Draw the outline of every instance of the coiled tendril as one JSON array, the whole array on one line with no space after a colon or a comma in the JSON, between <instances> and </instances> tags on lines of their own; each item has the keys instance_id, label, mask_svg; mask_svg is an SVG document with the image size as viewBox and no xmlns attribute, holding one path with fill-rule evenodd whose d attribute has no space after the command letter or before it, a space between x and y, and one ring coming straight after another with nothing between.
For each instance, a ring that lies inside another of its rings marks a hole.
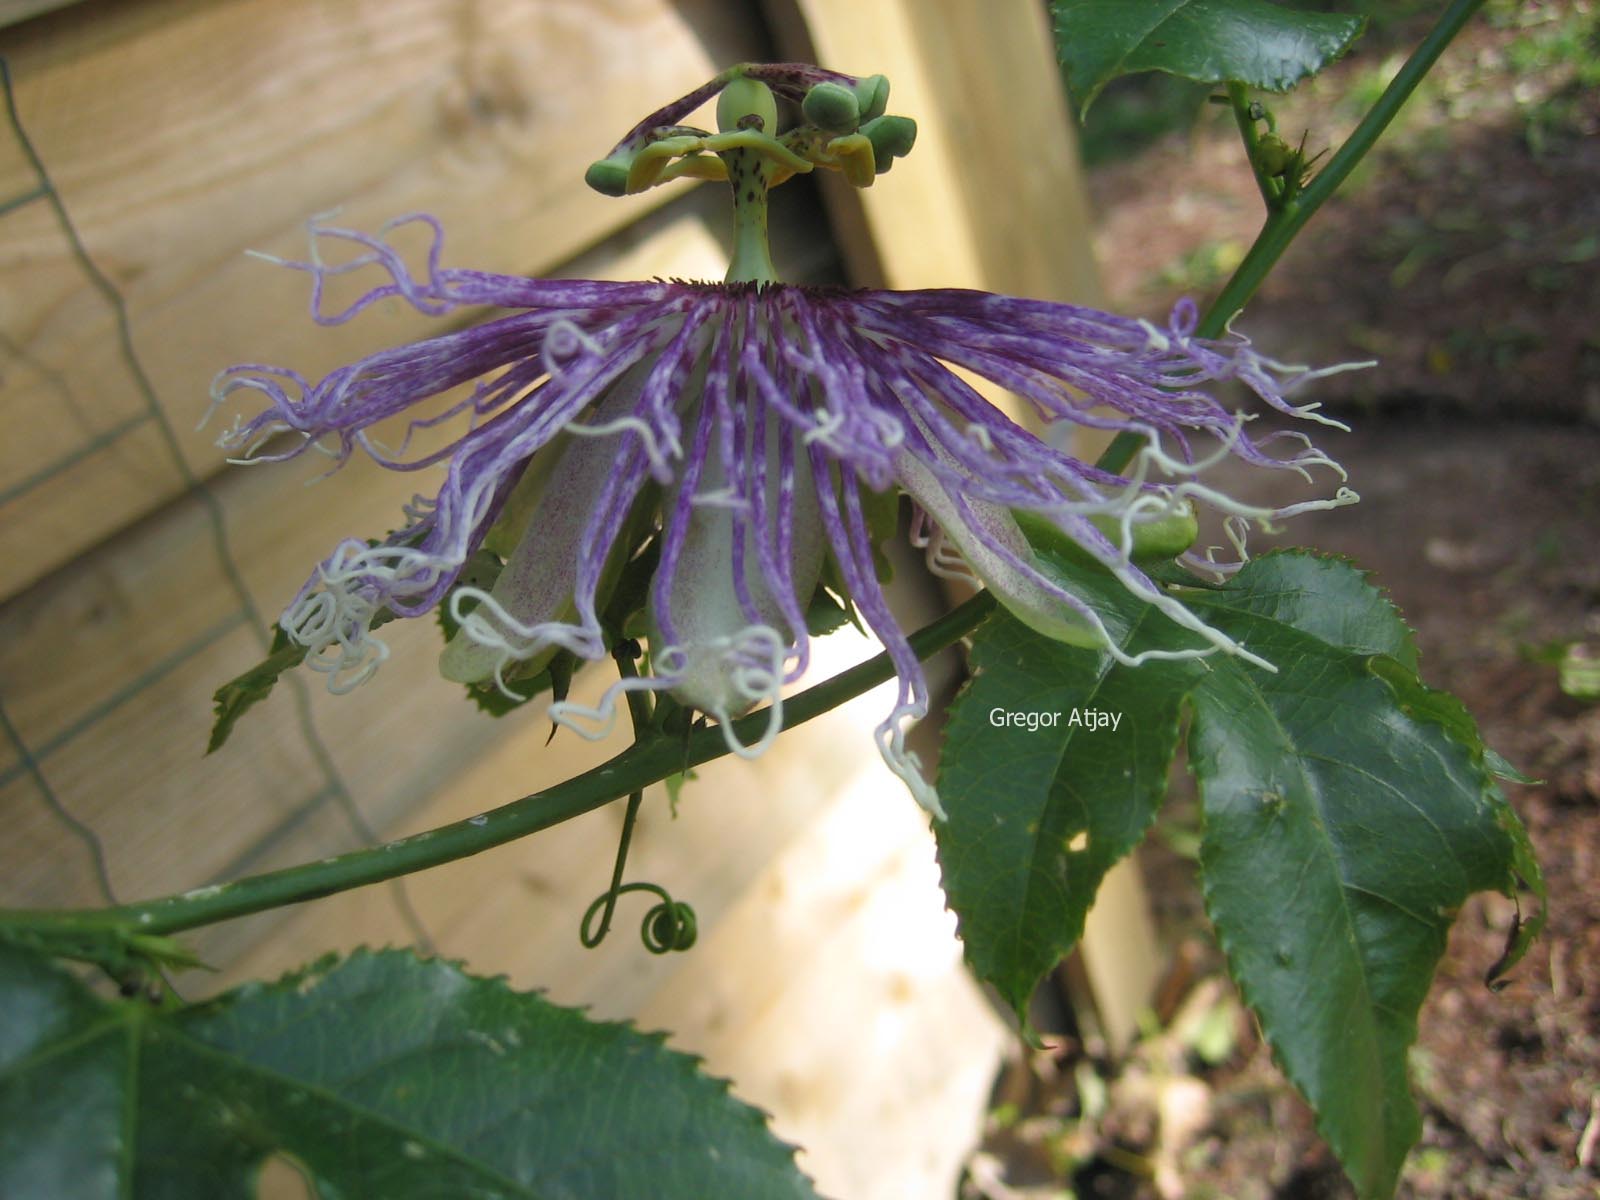
<instances>
[{"instance_id":1,"label":"coiled tendril","mask_svg":"<svg viewBox=\"0 0 1600 1200\"><path fill-rule=\"evenodd\" d=\"M596 948L609 932L618 899L625 893L643 891L659 896L659 902L648 910L641 925L641 939L646 949L655 955L691 949L697 939L697 920L693 909L686 903L674 901L668 892L657 884L645 882L622 883L629 846L643 797L642 791L634 791L630 796L620 837L610 885L587 909L580 924L580 939L585 948ZM627 644L617 648L618 662L629 661ZM593 927L598 916L598 928Z\"/></svg>"},{"instance_id":2,"label":"coiled tendril","mask_svg":"<svg viewBox=\"0 0 1600 1200\"><path fill-rule=\"evenodd\" d=\"M639 891L649 892L660 898L646 913L640 930L642 943L653 955L691 949L697 939L697 920L694 910L686 903L674 901L664 888L649 882L633 882L607 891L595 899L586 911L580 927L580 939L587 949L597 947L607 935L617 899L624 893ZM598 929L591 928L597 916L601 918Z\"/></svg>"}]
</instances>

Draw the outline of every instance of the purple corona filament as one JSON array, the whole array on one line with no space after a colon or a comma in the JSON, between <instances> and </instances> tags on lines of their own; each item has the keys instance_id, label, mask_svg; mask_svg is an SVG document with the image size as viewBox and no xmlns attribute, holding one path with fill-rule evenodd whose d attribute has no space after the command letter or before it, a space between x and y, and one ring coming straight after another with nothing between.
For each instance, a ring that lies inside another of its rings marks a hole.
<instances>
[{"instance_id":1,"label":"purple corona filament","mask_svg":"<svg viewBox=\"0 0 1600 1200\"><path fill-rule=\"evenodd\" d=\"M310 260L285 264L311 274L315 320L335 325L392 296L431 316L478 308L504 311L481 324L371 355L314 383L289 370L247 363L218 376L215 402L250 393L257 406L220 439L242 461L276 461L316 447L342 462L358 451L392 470L443 469L438 492L409 506L405 526L376 544L346 539L312 573L280 621L336 692L364 682L389 653L371 625L380 610L412 618L447 603L461 630L443 654L446 675L479 684L564 649L588 660L608 655L601 618L620 563L653 536L660 555L648 596L648 672L616 683L596 710L554 703L551 716L591 737L608 727L623 689L665 689L719 721L736 753L757 754L782 727L781 689L804 673L810 655L805 612L828 568L892 658L899 678L896 703L876 733L887 762L935 815L939 801L903 743L907 724L928 712L927 682L878 580L869 510L875 494L898 491L914 502L914 536L935 572L977 577L1016 615L1037 630L1136 662L1115 645L1095 608L1040 565L1014 514L1034 514L1106 567L1124 586L1194 635L1187 656L1223 651L1267 665L1167 594L1130 560L1131 533L1141 524L1209 505L1241 525L1354 501L1352 492L1275 510L1242 504L1204 483L1196 445L1264 469L1341 471L1301 435L1258 438L1207 387L1234 380L1279 414L1334 424L1289 397L1318 373L1265 359L1242 338L1196 339L1194 306L1180 303L1165 326L1068 305L952 289L905 292L788 286L761 277L725 283L543 281L444 266L439 223L420 213L395 220L375 235L313 223ZM697 175L766 180L788 162L743 134L758 126L746 117L734 137L678 133L682 102L640 126L602 164L620 181L656 127L668 123ZM951 366L989 380L1023 400L1042 423L1137 433L1145 446L1123 474L1100 470L1048 445L984 400ZM880 105L885 85L800 67L763 67L773 91L855 87L862 115ZM513 546L492 589L462 585L461 571L494 531ZM380 443L373 427L462 387L465 397L419 419L395 448ZM327 282L360 269L382 278L342 312L322 311ZM407 223L432 233L424 270L411 271L386 236ZM752 746L735 741L730 718L769 701L767 732ZM868 152L842 138L801 146L819 166ZM413 452L411 435L450 427L448 443ZM318 248L332 241L356 251L330 264Z\"/></svg>"}]
</instances>

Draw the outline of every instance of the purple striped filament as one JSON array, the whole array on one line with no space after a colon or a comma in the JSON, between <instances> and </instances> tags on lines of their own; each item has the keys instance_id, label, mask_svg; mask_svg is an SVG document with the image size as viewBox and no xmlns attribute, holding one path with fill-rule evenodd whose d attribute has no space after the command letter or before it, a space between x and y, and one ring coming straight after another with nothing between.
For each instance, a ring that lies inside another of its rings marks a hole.
<instances>
[{"instance_id":1,"label":"purple striped filament","mask_svg":"<svg viewBox=\"0 0 1600 1200\"><path fill-rule=\"evenodd\" d=\"M1234 379L1279 414L1336 425L1289 397L1318 373L1265 359L1239 337L1196 339L1192 305L1180 304L1166 327L1078 307L960 290L902 292L746 284L544 281L443 267L439 224L413 214L372 235L314 224L313 239L355 246L353 258L287 263L312 275L315 319L336 324L391 296L434 316L478 306L505 311L481 324L373 354L314 383L285 369L249 363L222 372L212 390L217 404L246 392L257 405L220 439L241 461L279 460L315 447L341 463L358 451L390 469L443 471L438 491L409 505L403 527L376 544L346 539L315 569L280 620L337 692L366 681L389 653L371 624L381 610L414 618L446 602L461 628L442 656L442 671L460 682L500 681L513 664L536 666L561 648L588 660L609 654L601 617L622 564L650 537L660 554L648 595L648 669L614 685L596 708L554 703L551 717L589 737L605 732L624 690L665 689L718 721L736 753L757 754L782 727L781 689L807 670L806 609L823 579L841 588L890 655L899 677L896 704L876 732L885 759L932 813L941 809L904 742L907 725L928 711L926 679L878 581L872 511L897 491L914 501L915 533L935 571L976 576L1018 617L1039 631L1138 663L1113 642L1097 610L1040 568L1014 513L1045 520L1195 639L1187 655L1229 652L1262 663L1152 582L1129 558L1133 529L1194 505L1222 510L1231 528L1352 502L1353 492L1276 509L1242 504L1203 481L1204 468L1224 456L1270 470L1341 470L1299 433L1249 437L1245 420L1204 389ZM1043 423L1139 433L1145 446L1123 474L1100 470L1048 445L988 403L950 367L984 377L1022 399ZM412 424L398 448L383 445L373 427L465 386L465 397ZM330 279L366 268L383 277L343 312L321 311ZM414 222L433 235L424 271L411 271L385 235ZM462 584L463 566L487 541L507 562L490 589ZM764 735L753 746L737 743L730 720L764 701L772 706ZM436 436L454 424L445 445L413 451L413 434Z\"/></svg>"}]
</instances>

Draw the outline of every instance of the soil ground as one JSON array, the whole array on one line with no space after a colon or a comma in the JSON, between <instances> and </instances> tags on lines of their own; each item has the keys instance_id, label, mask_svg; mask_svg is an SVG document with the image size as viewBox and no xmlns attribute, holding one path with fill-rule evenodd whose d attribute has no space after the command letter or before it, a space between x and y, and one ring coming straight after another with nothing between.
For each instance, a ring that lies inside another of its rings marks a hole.
<instances>
[{"instance_id":1,"label":"soil ground","mask_svg":"<svg viewBox=\"0 0 1600 1200\"><path fill-rule=\"evenodd\" d=\"M1560 672L1600 658L1600 127L1600 24L1590 4L1505 2L1461 37L1387 142L1288 255L1237 327L1276 353L1317 364L1377 357L1377 368L1322 381L1317 396L1356 432L1317 438L1348 470L1361 505L1292 522L1291 541L1347 555L1376 574L1417 632L1426 680L1463 698L1494 748L1542 784L1508 789L1543 861L1553 903L1549 931L1502 992L1488 991L1482 977L1501 952L1517 908L1501 896L1477 896L1462 912L1421 1021L1412 1071L1426 1126L1399 1193L1415 1200L1596 1200L1600 1184L1600 706ZM1073 1038L1012 1068L1000 1082L991 1134L964 1187L968 1197L1340 1198L1354 1195L1226 984L1193 881L1194 808L1181 780L1170 816L1141 854L1174 965L1157 1026L1133 1053L1111 1063L1091 1038ZM1261 205L1227 114L1209 109L1192 125L1092 174L1100 255L1113 309L1159 316L1182 293L1202 297L1225 279L1260 225ZM1309 125L1308 146L1339 141L1418 31L1398 18L1343 63L1272 107L1291 142Z\"/></svg>"}]
</instances>

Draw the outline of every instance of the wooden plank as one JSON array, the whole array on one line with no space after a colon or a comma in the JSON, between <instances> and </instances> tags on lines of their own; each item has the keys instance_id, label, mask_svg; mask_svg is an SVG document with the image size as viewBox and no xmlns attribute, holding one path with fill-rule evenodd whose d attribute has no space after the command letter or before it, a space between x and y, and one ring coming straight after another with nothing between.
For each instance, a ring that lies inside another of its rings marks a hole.
<instances>
[{"instance_id":1,"label":"wooden plank","mask_svg":"<svg viewBox=\"0 0 1600 1200\"><path fill-rule=\"evenodd\" d=\"M220 465L211 434L194 432L214 372L237 360L280 362L319 375L371 343L359 324L314 331L305 319L306 279L243 257L247 247L295 258L305 253L304 221L312 214L342 207L341 220L367 230L400 213L431 210L450 228L447 261L510 272L540 272L648 211L661 197L606 201L582 185L583 169L638 119L633 83L660 97L674 96L755 49L751 22L725 0L618 0L574 8L529 1L464 7L423 0L352 6L317 0L147 1L63 11L0 33L0 51L10 60L22 119L92 257L127 303L136 347L191 466L204 475ZM9 595L176 493L173 477L135 469L150 456L143 443L73 460L86 445L115 438L146 406L119 356L114 312L85 276L44 199L34 199L0 218L0 352L0 419L7 431L0 475L7 539L0 560L0 596ZM16 145L0 145L0 203L26 198L39 183ZM396 311L395 336L414 337L438 324ZM59 420L64 395L79 406L71 422ZM56 487L40 487L36 478L62 465Z\"/></svg>"},{"instance_id":2,"label":"wooden plank","mask_svg":"<svg viewBox=\"0 0 1600 1200\"><path fill-rule=\"evenodd\" d=\"M895 0L865 6L849 0L770 0L768 6L785 52L845 71L887 74L892 84L889 110L918 120L916 149L866 191L834 186L827 193L836 222L848 227L864 225L865 236L844 244L862 253L848 265L862 283L902 288L967 287L1093 304L1101 293L1089 238L1089 208L1042 5L1020 0L975 5L959 0Z\"/></svg>"},{"instance_id":3,"label":"wooden plank","mask_svg":"<svg viewBox=\"0 0 1600 1200\"><path fill-rule=\"evenodd\" d=\"M828 192L837 221L860 232L843 242L857 278L896 287L959 286L1088 304L1098 303L1101 293L1088 236L1089 211L1063 91L1057 74L1045 8L1031 0L1005 0L979 6L956 0L891 0L866 7L850 0L774 0L769 6L787 52L846 71L887 74L892 84L890 110L919 120L918 142L913 153L864 193L834 186ZM1081 951L1102 1024L1114 1049L1127 1045L1159 975L1160 960L1138 873L1130 863L1110 876L1085 930ZM979 388L1015 418L1031 425L1026 410L996 388ZM1094 439L1080 439L1073 447L1082 456L1096 453Z\"/></svg>"},{"instance_id":4,"label":"wooden plank","mask_svg":"<svg viewBox=\"0 0 1600 1200\"><path fill-rule=\"evenodd\" d=\"M1006 1031L964 968L952 916L945 908L927 820L904 800L903 789L879 762L868 760L842 788L821 793L823 811L757 878L739 904L710 932L702 961L688 964L640 1010L641 1024L672 1029L676 1044L705 1057L711 1070L736 1078L742 1097L773 1113L777 1135L804 1147L799 1160L824 1194L872 1200L954 1195L960 1165L976 1142Z\"/></svg>"},{"instance_id":5,"label":"wooden plank","mask_svg":"<svg viewBox=\"0 0 1600 1200\"><path fill-rule=\"evenodd\" d=\"M172 505L0 607L0 691L7 719L64 805L107 840L118 890L133 898L203 883L291 821L329 782L307 754L291 690L283 686L242 724L222 754L202 759L214 689L261 657L216 553L207 510L194 498ZM436 673L437 633L430 622L399 622L385 635L394 649L378 687L334 698L310 675L312 713L340 768L380 829L424 803L500 734ZM307 463L234 469L214 482L243 582L269 621L338 539L386 531L422 480L359 463L306 487L323 465ZM9 742L0 742L0 820L19 830L16 853L0 847L0 904L94 903L86 876L53 870L49 856L22 854L56 835L20 757ZM587 256L572 265L588 276L630 278L657 271L688 276L720 273L726 255L707 227L703 201L689 198L648 219L627 248ZM318 829L318 855L349 844L348 829L336 814ZM366 330L378 345L390 336L380 316ZM217 939L210 947L221 959L227 939ZM281 848L260 861L285 861ZM425 724L430 738L413 736Z\"/></svg>"}]
</instances>

